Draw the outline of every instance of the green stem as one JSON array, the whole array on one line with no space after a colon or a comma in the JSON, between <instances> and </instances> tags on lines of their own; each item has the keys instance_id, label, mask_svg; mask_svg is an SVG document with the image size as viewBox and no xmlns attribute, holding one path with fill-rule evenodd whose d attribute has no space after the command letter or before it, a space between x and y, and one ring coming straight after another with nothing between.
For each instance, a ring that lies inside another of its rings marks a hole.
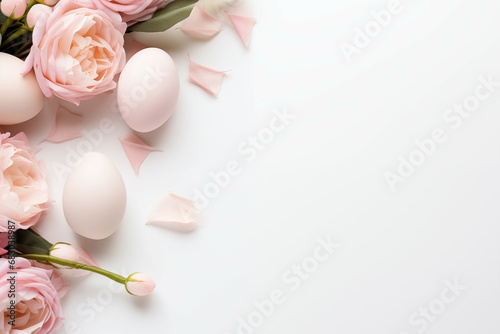
<instances>
[{"instance_id":1,"label":"green stem","mask_svg":"<svg viewBox=\"0 0 500 334\"><path fill-rule=\"evenodd\" d=\"M17 47L19 47L25 43L22 41L20 42L18 42L14 44L11 44L5 47L0 47L0 49L2 52L6 52L8 50L12 48L13 49Z\"/></svg>"},{"instance_id":2,"label":"green stem","mask_svg":"<svg viewBox=\"0 0 500 334\"><path fill-rule=\"evenodd\" d=\"M36 0L31 0L28 4L26 9L25 14L22 20L24 28L30 31L32 31L34 27L32 28L28 27L27 22L27 15L30 10L34 5L38 3L38 1Z\"/></svg>"},{"instance_id":3,"label":"green stem","mask_svg":"<svg viewBox=\"0 0 500 334\"><path fill-rule=\"evenodd\" d=\"M32 41L31 40L27 42L18 50L17 49L16 53L13 55L17 57L21 57L23 53L24 52L28 50L31 46Z\"/></svg>"},{"instance_id":4,"label":"green stem","mask_svg":"<svg viewBox=\"0 0 500 334\"><path fill-rule=\"evenodd\" d=\"M0 28L0 35L3 36L9 27L14 21L12 18L8 17L7 17Z\"/></svg>"},{"instance_id":5,"label":"green stem","mask_svg":"<svg viewBox=\"0 0 500 334\"><path fill-rule=\"evenodd\" d=\"M14 40L19 37L28 32L30 30L28 30L24 28L21 28L17 30L10 35L9 36L6 40L2 41L3 46L4 45L7 45ZM3 34L2 35L3 37Z\"/></svg>"},{"instance_id":6,"label":"green stem","mask_svg":"<svg viewBox=\"0 0 500 334\"><path fill-rule=\"evenodd\" d=\"M25 12L26 15L33 6L39 2L35 0L31 0L27 6L27 8Z\"/></svg>"},{"instance_id":7,"label":"green stem","mask_svg":"<svg viewBox=\"0 0 500 334\"><path fill-rule=\"evenodd\" d=\"M103 269L97 267L91 266L77 262L67 260L49 255L33 254L18 254L17 256L33 260L40 262L46 262L60 265L77 269L85 270L99 274L109 278L119 283L124 284L126 283L126 278L122 276Z\"/></svg>"}]
</instances>

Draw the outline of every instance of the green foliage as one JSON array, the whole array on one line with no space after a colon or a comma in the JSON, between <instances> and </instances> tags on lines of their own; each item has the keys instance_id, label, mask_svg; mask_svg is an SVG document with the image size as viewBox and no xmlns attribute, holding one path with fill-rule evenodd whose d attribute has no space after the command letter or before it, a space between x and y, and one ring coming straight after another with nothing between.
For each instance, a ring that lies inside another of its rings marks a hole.
<instances>
[{"instance_id":1,"label":"green foliage","mask_svg":"<svg viewBox=\"0 0 500 334\"><path fill-rule=\"evenodd\" d=\"M127 31L152 32L161 32L167 30L179 22L187 18L190 14L198 0L175 0L162 9L156 11L152 18L146 21L135 24L129 27Z\"/></svg>"},{"instance_id":2,"label":"green foliage","mask_svg":"<svg viewBox=\"0 0 500 334\"><path fill-rule=\"evenodd\" d=\"M48 255L52 244L46 240L39 234L30 228L31 229L24 230L20 229L15 232L16 241L15 248L21 252L25 254L41 254Z\"/></svg>"}]
</instances>

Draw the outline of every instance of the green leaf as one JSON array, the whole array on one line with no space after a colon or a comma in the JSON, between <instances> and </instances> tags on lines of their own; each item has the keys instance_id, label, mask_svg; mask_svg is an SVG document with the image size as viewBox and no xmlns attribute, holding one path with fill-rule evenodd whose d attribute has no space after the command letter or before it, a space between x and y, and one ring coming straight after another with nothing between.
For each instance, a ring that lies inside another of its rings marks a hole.
<instances>
[{"instance_id":1,"label":"green leaf","mask_svg":"<svg viewBox=\"0 0 500 334\"><path fill-rule=\"evenodd\" d=\"M6 19L6 18L0 10L0 26L2 26L2 25ZM0 32L0 45L2 41L2 35ZM1 2L1 0L0 0L0 4Z\"/></svg>"},{"instance_id":2,"label":"green leaf","mask_svg":"<svg viewBox=\"0 0 500 334\"><path fill-rule=\"evenodd\" d=\"M52 244L45 239L39 234L30 228L26 230L19 229L15 232L16 240L15 248L22 253L27 254L41 254L48 255Z\"/></svg>"},{"instance_id":3,"label":"green leaf","mask_svg":"<svg viewBox=\"0 0 500 334\"><path fill-rule=\"evenodd\" d=\"M166 5L166 7L155 12L152 18L146 21L135 24L129 27L127 31L150 32L162 32L167 30L179 22L187 18L190 14L198 0L176 0Z\"/></svg>"}]
</instances>

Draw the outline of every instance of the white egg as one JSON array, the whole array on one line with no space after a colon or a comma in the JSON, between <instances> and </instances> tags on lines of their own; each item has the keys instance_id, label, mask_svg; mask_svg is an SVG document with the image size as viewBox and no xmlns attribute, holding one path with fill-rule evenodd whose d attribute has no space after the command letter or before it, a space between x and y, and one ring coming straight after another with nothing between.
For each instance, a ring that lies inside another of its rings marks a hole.
<instances>
[{"instance_id":1,"label":"white egg","mask_svg":"<svg viewBox=\"0 0 500 334\"><path fill-rule=\"evenodd\" d=\"M119 227L125 213L127 197L124 182L119 172L110 159L100 153L91 152L82 157L75 168L69 174L66 180L63 191L63 208L66 219L70 227L78 234L86 238L98 240L106 238L113 234Z\"/></svg>"},{"instance_id":2,"label":"white egg","mask_svg":"<svg viewBox=\"0 0 500 334\"><path fill-rule=\"evenodd\" d=\"M45 98L38 84L33 71L30 72L24 76L22 75L24 63L22 60L7 53L0 53L0 125L10 125L24 122L34 117L40 112L44 105Z\"/></svg>"},{"instance_id":3,"label":"white egg","mask_svg":"<svg viewBox=\"0 0 500 334\"><path fill-rule=\"evenodd\" d=\"M118 106L121 114L128 126L132 129L139 132L149 132L158 128L166 122L172 114L177 103L179 92L179 79L177 70L171 57L163 50L156 48L147 48L140 51L129 60L120 75L117 91L117 96Z\"/></svg>"}]
</instances>

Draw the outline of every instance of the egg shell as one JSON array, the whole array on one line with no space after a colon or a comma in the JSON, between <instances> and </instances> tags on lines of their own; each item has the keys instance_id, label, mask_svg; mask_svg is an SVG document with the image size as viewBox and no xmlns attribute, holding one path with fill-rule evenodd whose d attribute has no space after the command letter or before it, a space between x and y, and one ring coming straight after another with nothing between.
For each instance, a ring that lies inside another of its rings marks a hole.
<instances>
[{"instance_id":1,"label":"egg shell","mask_svg":"<svg viewBox=\"0 0 500 334\"><path fill-rule=\"evenodd\" d=\"M90 239L98 240L106 238L113 234L119 227L125 213L127 197L124 182L119 172L110 159L100 153L92 152L84 155L67 177L63 190L63 211L68 224L77 234Z\"/></svg>"},{"instance_id":2,"label":"egg shell","mask_svg":"<svg viewBox=\"0 0 500 334\"><path fill-rule=\"evenodd\" d=\"M127 63L124 69L120 75L117 91L117 99L120 112L127 125L132 129L139 132L149 132L158 128L168 120L174 111L179 95L179 78L177 70L171 57L163 50L156 48L146 48L135 54Z\"/></svg>"},{"instance_id":3,"label":"egg shell","mask_svg":"<svg viewBox=\"0 0 500 334\"><path fill-rule=\"evenodd\" d=\"M0 53L0 125L10 125L22 123L34 117L40 112L44 105L45 97L40 89L34 73L31 71L24 76L22 75L24 63L22 60L7 53Z\"/></svg>"}]
</instances>

